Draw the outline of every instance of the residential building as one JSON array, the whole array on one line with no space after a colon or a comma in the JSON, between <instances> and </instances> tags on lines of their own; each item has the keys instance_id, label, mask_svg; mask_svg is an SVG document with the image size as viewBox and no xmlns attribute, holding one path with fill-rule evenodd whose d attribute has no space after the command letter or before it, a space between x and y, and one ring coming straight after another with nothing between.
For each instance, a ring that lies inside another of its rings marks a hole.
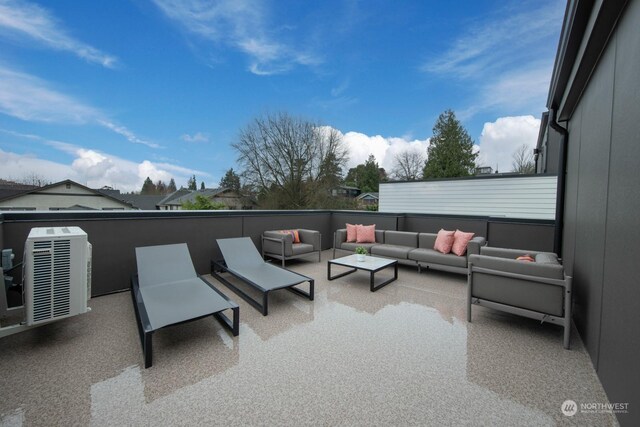
<instances>
[{"instance_id":1,"label":"residential building","mask_svg":"<svg viewBox=\"0 0 640 427\"><path fill-rule=\"evenodd\" d=\"M11 210L128 210L135 209L132 205L100 191L92 189L70 180L66 180L45 186L6 192L0 190L0 210L6 211Z\"/></svg>"},{"instance_id":2,"label":"residential building","mask_svg":"<svg viewBox=\"0 0 640 427\"><path fill-rule=\"evenodd\" d=\"M195 202L198 195L206 198L215 203L222 203L226 209L233 210L253 209L255 203L251 199L240 194L231 189L223 188L218 188L214 189L194 190L187 190L181 189L170 195L158 203L159 210L181 210L184 202Z\"/></svg>"}]
</instances>

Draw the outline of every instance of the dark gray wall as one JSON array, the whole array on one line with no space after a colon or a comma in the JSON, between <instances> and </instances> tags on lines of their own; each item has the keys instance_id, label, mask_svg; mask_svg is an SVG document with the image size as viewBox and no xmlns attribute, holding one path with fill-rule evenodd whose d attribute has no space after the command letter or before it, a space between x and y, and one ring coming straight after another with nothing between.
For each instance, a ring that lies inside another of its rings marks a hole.
<instances>
[{"instance_id":1,"label":"dark gray wall","mask_svg":"<svg viewBox=\"0 0 640 427\"><path fill-rule=\"evenodd\" d=\"M92 295L96 296L128 288L130 275L135 272L134 247L183 242L188 244L196 270L202 275L209 272L211 258L220 259L220 254L215 239L242 236L251 237L260 250L260 234L266 230L293 228L307 228L321 231L323 250L333 246L333 232L348 223L375 224L378 229L426 232L436 232L441 228L466 230L487 237L487 230L492 230L488 239L503 243L507 247L538 249L538 244L532 236L553 235L553 223L543 221L539 223L517 222L505 224L494 223L488 218L447 217L423 215L412 215L349 211L263 211L207 212L193 213L172 211L152 212L128 212L61 213L57 212L29 213L12 212L4 214L0 227L0 234L4 239L4 248L12 248L20 262L27 234L32 227L78 226L87 232L93 247L93 264ZM552 246L552 237L547 242L545 249ZM532 233L532 229L545 231Z\"/></svg>"},{"instance_id":2,"label":"dark gray wall","mask_svg":"<svg viewBox=\"0 0 640 427\"><path fill-rule=\"evenodd\" d=\"M639 217L640 203L638 169L640 162L640 67L640 1L631 1L610 40L568 125L569 134L563 255L567 269L574 277L575 321L603 385L611 402L629 402L629 414L619 414L618 418L622 425L640 425L640 371L638 362L640 351L640 287L638 282L640 275L640 249L636 243L640 237Z\"/></svg>"}]
</instances>

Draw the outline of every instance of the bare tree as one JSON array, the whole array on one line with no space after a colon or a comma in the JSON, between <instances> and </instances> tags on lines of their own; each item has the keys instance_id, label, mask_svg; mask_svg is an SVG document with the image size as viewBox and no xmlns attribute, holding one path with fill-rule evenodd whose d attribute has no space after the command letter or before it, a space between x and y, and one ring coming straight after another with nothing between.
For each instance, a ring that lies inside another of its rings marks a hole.
<instances>
[{"instance_id":1,"label":"bare tree","mask_svg":"<svg viewBox=\"0 0 640 427\"><path fill-rule=\"evenodd\" d=\"M533 150L525 144L523 144L514 152L513 156L513 160L512 167L514 172L521 174L531 174L535 173L535 163L533 155Z\"/></svg>"},{"instance_id":2,"label":"bare tree","mask_svg":"<svg viewBox=\"0 0 640 427\"><path fill-rule=\"evenodd\" d=\"M41 187L51 184L51 181L48 180L43 176L35 172L27 172L20 178L15 180L17 183L34 186Z\"/></svg>"},{"instance_id":3,"label":"bare tree","mask_svg":"<svg viewBox=\"0 0 640 427\"><path fill-rule=\"evenodd\" d=\"M394 178L398 180L409 181L414 181L422 178L423 172L425 165L426 157L420 151L413 149L408 149L397 154L394 158L394 162L392 172Z\"/></svg>"},{"instance_id":4,"label":"bare tree","mask_svg":"<svg viewBox=\"0 0 640 427\"><path fill-rule=\"evenodd\" d=\"M322 126L304 119L290 116L285 113L263 115L255 119L241 131L238 140L233 146L238 153L238 162L242 168L242 175L246 182L255 189L266 207L286 209L317 207L319 195L328 194L331 185L336 185L341 175L341 171L347 160L347 151L344 146L340 134L335 129Z\"/></svg>"}]
</instances>

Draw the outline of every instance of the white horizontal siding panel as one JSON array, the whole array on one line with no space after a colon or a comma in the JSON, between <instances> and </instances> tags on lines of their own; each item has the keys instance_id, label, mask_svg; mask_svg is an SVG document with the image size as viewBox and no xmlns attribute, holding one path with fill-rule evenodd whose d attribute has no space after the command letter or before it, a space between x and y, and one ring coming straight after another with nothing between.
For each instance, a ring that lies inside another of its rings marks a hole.
<instances>
[{"instance_id":1,"label":"white horizontal siding panel","mask_svg":"<svg viewBox=\"0 0 640 427\"><path fill-rule=\"evenodd\" d=\"M473 179L387 183L380 184L379 197L379 212L425 213L430 214L494 216L509 218L542 219L555 219L557 176L537 176L529 177L479 178Z\"/></svg>"}]
</instances>

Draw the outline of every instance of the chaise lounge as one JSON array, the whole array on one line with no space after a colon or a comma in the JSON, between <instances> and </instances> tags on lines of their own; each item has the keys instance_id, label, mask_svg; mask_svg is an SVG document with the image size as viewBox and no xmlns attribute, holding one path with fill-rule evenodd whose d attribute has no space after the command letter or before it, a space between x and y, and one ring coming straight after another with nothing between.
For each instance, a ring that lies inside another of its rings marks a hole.
<instances>
[{"instance_id":1,"label":"chaise lounge","mask_svg":"<svg viewBox=\"0 0 640 427\"><path fill-rule=\"evenodd\" d=\"M281 289L285 289L314 301L314 279L271 264L264 261L249 237L241 238L217 239L218 245L225 261L211 261L211 274L231 289L265 316L268 314L268 297L270 292ZM250 286L262 294L262 301L257 300L222 276L220 272L227 272L236 278ZM305 282L309 282L309 293L294 287Z\"/></svg>"},{"instance_id":2,"label":"chaise lounge","mask_svg":"<svg viewBox=\"0 0 640 427\"><path fill-rule=\"evenodd\" d=\"M131 277L131 294L143 351L145 369L152 366L152 336L155 331L166 327L200 319L212 315L218 319L236 337L239 333L239 306L195 273L187 245L183 244L141 247L136 248L137 275ZM223 312L230 309L234 315L232 321Z\"/></svg>"}]
</instances>

